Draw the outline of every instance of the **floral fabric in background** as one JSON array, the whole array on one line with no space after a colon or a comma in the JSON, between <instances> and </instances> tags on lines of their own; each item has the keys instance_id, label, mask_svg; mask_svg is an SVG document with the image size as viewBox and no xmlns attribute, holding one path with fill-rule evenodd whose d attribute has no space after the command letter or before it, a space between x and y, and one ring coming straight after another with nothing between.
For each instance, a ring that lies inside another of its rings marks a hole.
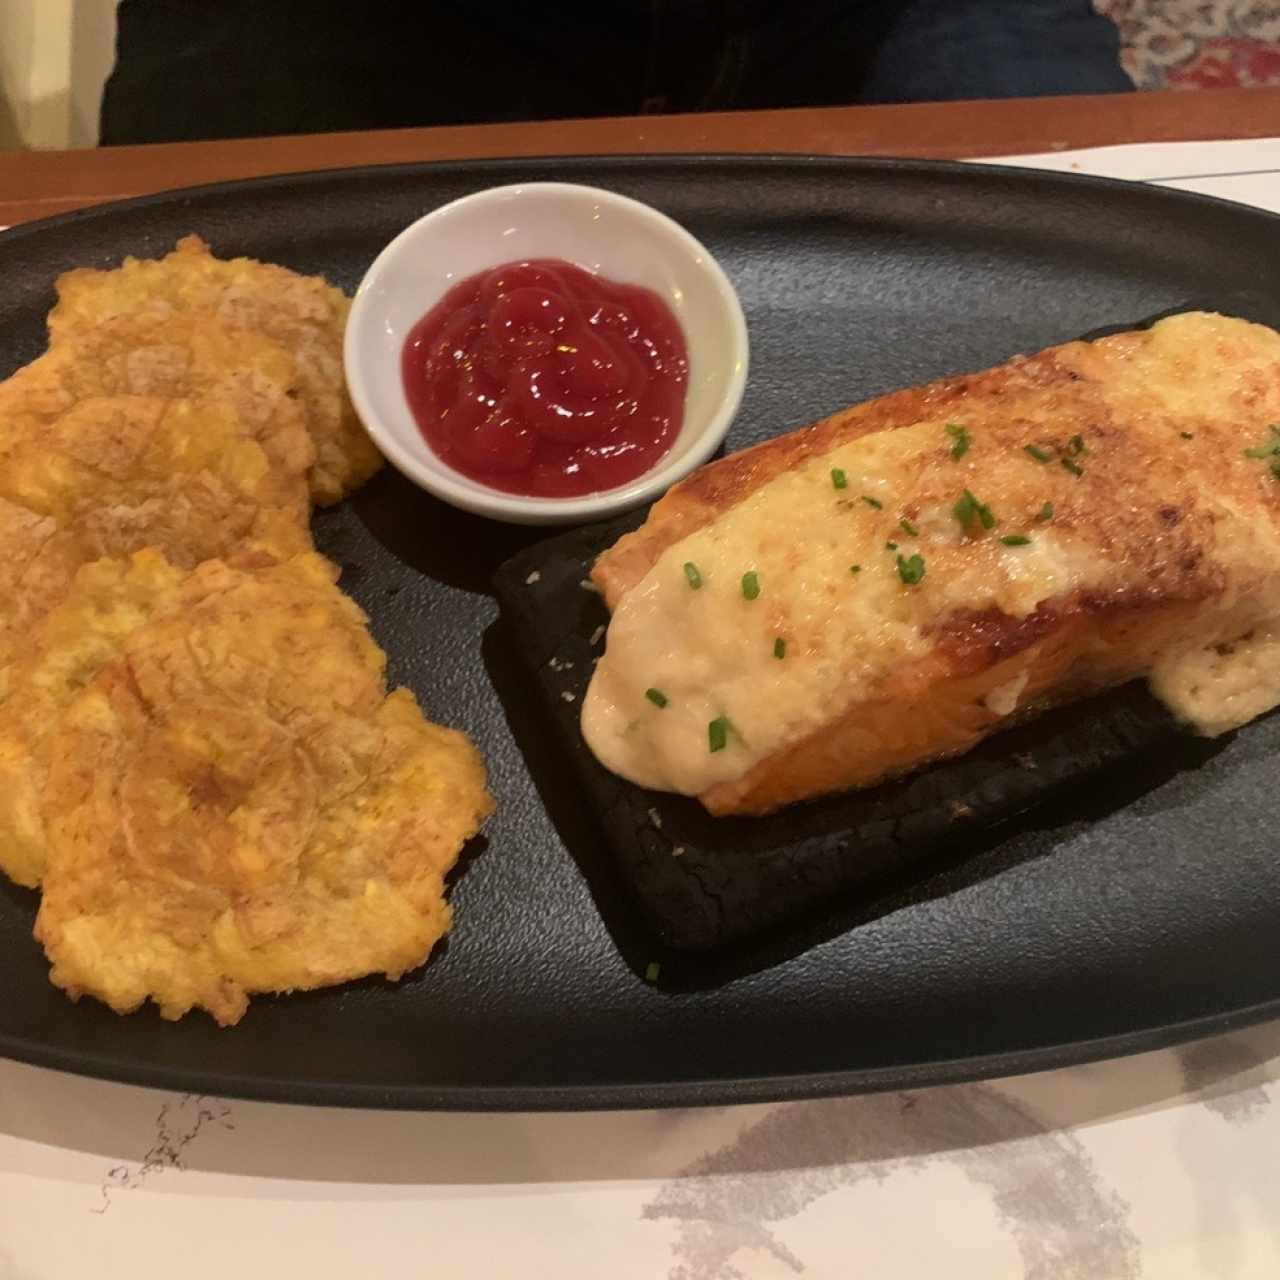
<instances>
[{"instance_id":1,"label":"floral fabric in background","mask_svg":"<svg viewBox=\"0 0 1280 1280\"><path fill-rule=\"evenodd\" d=\"M1120 30L1124 68L1140 89L1202 89L1267 85L1280 86L1280 0L1093 0L1097 10L1114 20Z\"/></svg>"}]
</instances>

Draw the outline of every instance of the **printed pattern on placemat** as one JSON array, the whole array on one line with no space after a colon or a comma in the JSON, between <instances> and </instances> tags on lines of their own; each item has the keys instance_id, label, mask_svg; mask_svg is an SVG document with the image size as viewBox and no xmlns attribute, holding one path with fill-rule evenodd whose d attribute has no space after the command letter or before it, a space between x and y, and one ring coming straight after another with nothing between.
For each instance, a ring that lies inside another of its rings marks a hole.
<instances>
[{"instance_id":1,"label":"printed pattern on placemat","mask_svg":"<svg viewBox=\"0 0 1280 1280\"><path fill-rule=\"evenodd\" d=\"M1206 89L1232 87L1280 86L1280 4L1275 0L1094 0L1095 8L1116 23L1121 36L1123 67L1140 89Z\"/></svg>"}]
</instances>

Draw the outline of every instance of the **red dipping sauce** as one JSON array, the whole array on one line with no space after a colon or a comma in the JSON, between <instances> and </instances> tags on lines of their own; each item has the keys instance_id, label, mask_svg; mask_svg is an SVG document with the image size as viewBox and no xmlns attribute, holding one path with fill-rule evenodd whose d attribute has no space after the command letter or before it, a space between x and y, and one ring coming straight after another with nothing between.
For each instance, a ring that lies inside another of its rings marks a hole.
<instances>
[{"instance_id":1,"label":"red dipping sauce","mask_svg":"<svg viewBox=\"0 0 1280 1280\"><path fill-rule=\"evenodd\" d=\"M582 496L626 484L651 468L672 446L682 426L688 370L686 343L678 321L659 295L642 287L616 284L560 260L515 262L475 275L453 287L411 330L402 354L402 374L408 402L426 442L443 461L472 479L509 493L546 497Z\"/></svg>"}]
</instances>

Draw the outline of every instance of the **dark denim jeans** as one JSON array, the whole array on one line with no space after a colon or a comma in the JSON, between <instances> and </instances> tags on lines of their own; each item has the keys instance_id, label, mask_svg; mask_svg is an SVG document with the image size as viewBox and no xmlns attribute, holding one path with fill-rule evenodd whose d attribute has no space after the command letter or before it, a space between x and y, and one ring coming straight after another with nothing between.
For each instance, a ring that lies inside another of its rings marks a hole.
<instances>
[{"instance_id":1,"label":"dark denim jeans","mask_svg":"<svg viewBox=\"0 0 1280 1280\"><path fill-rule=\"evenodd\" d=\"M378 0L358 5L346 0L122 0L117 65L104 94L102 141L118 143L431 124L620 114L1121 91L1132 87L1119 66L1116 29L1084 0L599 0Z\"/></svg>"},{"instance_id":2,"label":"dark denim jeans","mask_svg":"<svg viewBox=\"0 0 1280 1280\"><path fill-rule=\"evenodd\" d=\"M881 39L861 87L861 101L893 102L1129 91L1134 87L1120 66L1118 33L1111 22L1095 13L1088 0L910 0Z\"/></svg>"}]
</instances>

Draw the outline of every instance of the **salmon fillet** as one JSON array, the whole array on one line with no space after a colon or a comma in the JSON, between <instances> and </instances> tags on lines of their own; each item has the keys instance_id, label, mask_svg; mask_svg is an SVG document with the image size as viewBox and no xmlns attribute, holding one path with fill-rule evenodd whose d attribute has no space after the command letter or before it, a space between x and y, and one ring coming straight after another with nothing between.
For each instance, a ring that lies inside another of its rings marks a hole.
<instances>
[{"instance_id":1,"label":"salmon fillet","mask_svg":"<svg viewBox=\"0 0 1280 1280\"><path fill-rule=\"evenodd\" d=\"M1280 702L1280 674L1264 658L1277 650L1271 620L1280 615L1280 334L1225 316L1189 312L1140 331L1061 346L991 369L888 395L702 468L655 505L644 525L601 556L592 574L612 612L607 647L583 704L583 735L604 764L641 785L698 796L712 813L762 813L806 797L866 785L968 749L993 731L1051 705L1143 675L1172 710L1206 733L1222 732Z\"/></svg>"}]
</instances>

